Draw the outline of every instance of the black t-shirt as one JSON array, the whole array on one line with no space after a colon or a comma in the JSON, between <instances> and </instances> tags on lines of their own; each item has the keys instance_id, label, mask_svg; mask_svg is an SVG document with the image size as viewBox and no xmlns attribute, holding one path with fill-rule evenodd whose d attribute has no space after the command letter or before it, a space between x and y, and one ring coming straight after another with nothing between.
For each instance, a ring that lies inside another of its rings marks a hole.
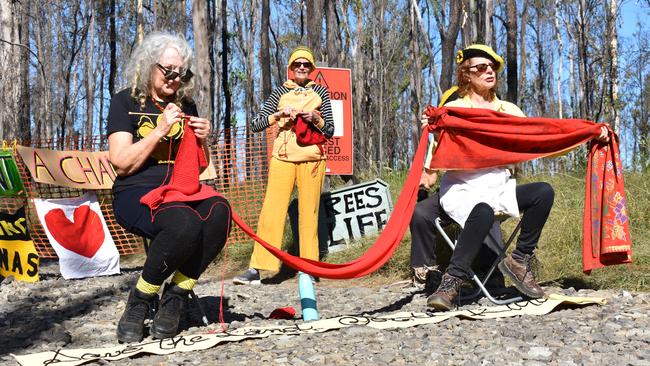
<instances>
[{"instance_id":1,"label":"black t-shirt","mask_svg":"<svg viewBox=\"0 0 650 366\"><path fill-rule=\"evenodd\" d=\"M117 193L131 187L149 187L154 188L168 182L171 177L174 161L184 132L184 121L174 125L166 137L162 138L150 156L137 172L128 176L117 176L113 186L113 191ZM141 108L139 102L131 96L131 89L124 89L112 97L109 112L107 134L109 135L115 132L122 131L133 134L133 144L150 134L157 124L157 119L161 117L161 112L153 103L151 99L147 99L145 107ZM181 108L186 115L198 116L196 105L192 102L182 104ZM158 103L164 108L168 103ZM167 182L164 181L167 176Z\"/></svg>"}]
</instances>

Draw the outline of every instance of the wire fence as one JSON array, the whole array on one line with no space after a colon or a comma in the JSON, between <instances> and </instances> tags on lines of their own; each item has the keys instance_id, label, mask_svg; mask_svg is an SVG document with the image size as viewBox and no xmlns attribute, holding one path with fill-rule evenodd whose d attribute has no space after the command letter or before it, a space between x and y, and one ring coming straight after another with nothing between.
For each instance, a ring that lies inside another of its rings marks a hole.
<instances>
[{"instance_id":1,"label":"wire fence","mask_svg":"<svg viewBox=\"0 0 650 366\"><path fill-rule=\"evenodd\" d=\"M258 216L261 209L268 171L268 161L275 131L271 130L266 134L253 134L245 128L224 129L209 139L209 145L211 149L211 160L217 173L217 178L204 182L225 196L239 216L256 230ZM24 205L30 234L36 248L41 258L57 258L56 253L50 244L44 229L38 218L33 200L35 198L47 199L77 197L84 194L84 190L39 183L34 180L18 153L14 151L14 156L26 193L26 197L0 197L0 210L12 213ZM104 218L120 255L137 254L143 252L143 239L126 231L116 222L112 207L112 191L105 189L93 190L97 197ZM107 142L100 136L94 136L90 139L77 135L62 140L50 139L22 143L22 145L45 149L89 151L107 150ZM230 243L235 245L251 239L237 227L233 227L230 236Z\"/></svg>"}]
</instances>

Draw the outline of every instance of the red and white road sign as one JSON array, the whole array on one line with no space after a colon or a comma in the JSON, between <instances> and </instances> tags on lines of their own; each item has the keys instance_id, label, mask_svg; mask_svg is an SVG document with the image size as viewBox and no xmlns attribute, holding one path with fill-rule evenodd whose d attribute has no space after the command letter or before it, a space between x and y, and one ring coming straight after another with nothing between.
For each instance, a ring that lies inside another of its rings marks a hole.
<instances>
[{"instance_id":1,"label":"red and white road sign","mask_svg":"<svg viewBox=\"0 0 650 366\"><path fill-rule=\"evenodd\" d=\"M328 88L331 102L335 129L333 137L324 145L327 158L327 174L332 175L349 175L353 174L353 124L352 101L351 70L342 68L319 67L310 74L310 79Z\"/></svg>"}]
</instances>

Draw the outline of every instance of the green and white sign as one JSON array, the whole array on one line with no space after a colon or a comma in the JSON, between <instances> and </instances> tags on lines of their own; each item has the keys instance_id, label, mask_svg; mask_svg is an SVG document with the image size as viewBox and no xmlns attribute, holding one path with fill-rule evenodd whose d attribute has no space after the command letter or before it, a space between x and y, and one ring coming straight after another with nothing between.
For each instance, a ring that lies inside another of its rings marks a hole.
<instances>
[{"instance_id":1,"label":"green and white sign","mask_svg":"<svg viewBox=\"0 0 650 366\"><path fill-rule=\"evenodd\" d=\"M12 151L7 149L0 149L0 196L25 196L25 192L18 168L14 160Z\"/></svg>"}]
</instances>

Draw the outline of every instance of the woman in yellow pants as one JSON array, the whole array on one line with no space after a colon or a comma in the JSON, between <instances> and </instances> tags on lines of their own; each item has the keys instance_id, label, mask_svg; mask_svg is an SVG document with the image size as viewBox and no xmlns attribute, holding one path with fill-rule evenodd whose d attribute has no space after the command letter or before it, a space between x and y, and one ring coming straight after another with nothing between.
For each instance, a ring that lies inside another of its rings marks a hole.
<instances>
[{"instance_id":1,"label":"woman in yellow pants","mask_svg":"<svg viewBox=\"0 0 650 366\"><path fill-rule=\"evenodd\" d=\"M274 141L272 156L269 167L268 182L264 201L258 224L257 235L274 246L281 246L290 198L295 186L298 188L298 201L300 256L304 258L318 260L319 251L317 232L318 213L321 189L325 172L326 158L322 147L317 144L306 144L298 139L295 130L296 121L299 117L312 129L328 138L333 135L334 129L329 93L326 87L317 84L309 79L309 74L315 70L314 57L310 49L300 46L291 51L287 68L293 77L274 90L264 104L262 109L252 121L252 130L256 132L262 131L277 123L280 131ZM251 258L249 269L241 275L234 278L233 284L260 284L260 270L279 271L280 261L256 242Z\"/></svg>"}]
</instances>

